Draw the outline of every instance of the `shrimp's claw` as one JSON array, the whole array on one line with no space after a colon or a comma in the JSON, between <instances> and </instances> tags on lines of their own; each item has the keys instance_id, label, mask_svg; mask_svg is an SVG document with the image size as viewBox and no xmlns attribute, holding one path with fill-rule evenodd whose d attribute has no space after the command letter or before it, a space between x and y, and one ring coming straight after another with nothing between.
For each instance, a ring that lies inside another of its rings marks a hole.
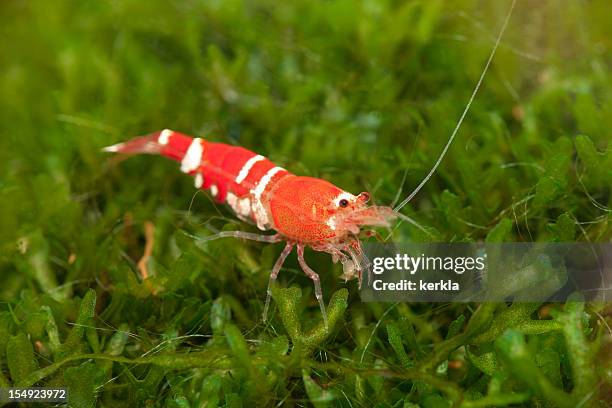
<instances>
[{"instance_id":1,"label":"shrimp's claw","mask_svg":"<svg viewBox=\"0 0 612 408\"><path fill-rule=\"evenodd\" d=\"M343 266L343 273L340 277L344 279L345 283L350 280L354 279L358 274L360 276L359 271L356 267L354 262L350 259L347 258L341 261Z\"/></svg>"}]
</instances>

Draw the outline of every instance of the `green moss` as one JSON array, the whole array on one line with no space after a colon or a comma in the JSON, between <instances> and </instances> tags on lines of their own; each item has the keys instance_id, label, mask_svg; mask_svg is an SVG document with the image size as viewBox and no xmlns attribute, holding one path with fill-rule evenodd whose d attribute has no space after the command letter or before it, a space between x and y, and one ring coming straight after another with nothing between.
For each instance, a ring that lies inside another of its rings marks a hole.
<instances>
[{"instance_id":1,"label":"green moss","mask_svg":"<svg viewBox=\"0 0 612 408\"><path fill-rule=\"evenodd\" d=\"M0 385L71 386L74 406L251 406L252 400L262 405L475 407L496 406L598 406L611 377L604 364L610 318L605 305L576 302L546 306L551 316L536 317L539 304L381 304L360 302L356 283L340 281L341 270L327 255L306 251L307 262L320 273L330 326L325 330L310 280L300 272L294 255L289 257L276 285L267 323L260 322L269 274L281 247L233 240L202 242L192 239L217 230L253 230L203 194L194 194L192 180L179 173L176 164L149 155L125 160L99 152L103 146L165 127L223 142L240 145L265 155L295 173L324 178L350 191L370 191L378 205L406 197L428 172L446 142L480 74L510 2L453 1L310 1L108 2L29 2L6 0L0 12L0 277ZM609 48L611 9L605 0L564 4L519 2L505 36L471 110L441 166L421 192L402 210L426 230L404 223L392 231L394 241L609 241L612 236L610 208L612 100ZM143 283L136 266L144 247L144 224L155 224L153 252L147 265L152 277Z\"/></svg>"}]
</instances>

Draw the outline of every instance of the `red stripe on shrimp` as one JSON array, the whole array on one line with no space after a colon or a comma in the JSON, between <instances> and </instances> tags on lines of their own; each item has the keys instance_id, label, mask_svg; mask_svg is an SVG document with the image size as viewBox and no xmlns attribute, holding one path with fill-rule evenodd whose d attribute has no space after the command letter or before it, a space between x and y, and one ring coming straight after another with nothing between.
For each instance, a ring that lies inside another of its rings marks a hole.
<instances>
[{"instance_id":1,"label":"red stripe on shrimp","mask_svg":"<svg viewBox=\"0 0 612 408\"><path fill-rule=\"evenodd\" d=\"M255 188L266 174L269 171L277 165L264 157L260 160L254 163L239 184L240 189L236 191L247 191L249 192Z\"/></svg>"},{"instance_id":2,"label":"red stripe on shrimp","mask_svg":"<svg viewBox=\"0 0 612 408\"><path fill-rule=\"evenodd\" d=\"M153 133L152 136L157 137L156 141L160 145L161 149L160 153L164 156L179 162L183 160L193 140L191 137L168 129L162 131Z\"/></svg>"},{"instance_id":3,"label":"red stripe on shrimp","mask_svg":"<svg viewBox=\"0 0 612 408\"><path fill-rule=\"evenodd\" d=\"M235 194L236 196L241 197L249 192L249 186L242 186L240 182L244 179L245 174L248 174L249 166L255 161L257 157L262 157L251 151L240 147L232 146L229 153L223 160L222 167L227 178L228 190Z\"/></svg>"},{"instance_id":4,"label":"red stripe on shrimp","mask_svg":"<svg viewBox=\"0 0 612 408\"><path fill-rule=\"evenodd\" d=\"M199 170L203 175L203 183L201 188L205 189L209 189L216 201L221 203L225 201L225 198L228 191L228 183L229 179L223 168L223 162L226 156L230 154L231 152L227 145L216 143L207 143L202 158L201 166Z\"/></svg>"}]
</instances>

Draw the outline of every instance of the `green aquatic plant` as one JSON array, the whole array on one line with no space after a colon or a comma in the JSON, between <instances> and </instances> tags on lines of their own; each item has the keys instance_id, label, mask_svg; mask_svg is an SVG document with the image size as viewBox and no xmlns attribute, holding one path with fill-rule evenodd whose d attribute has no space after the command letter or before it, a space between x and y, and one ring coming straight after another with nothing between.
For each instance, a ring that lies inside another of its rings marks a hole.
<instances>
[{"instance_id":1,"label":"green aquatic plant","mask_svg":"<svg viewBox=\"0 0 612 408\"><path fill-rule=\"evenodd\" d=\"M224 229L252 230L203 194L194 194L192 183L173 164L154 157L108 158L99 148L129 137L168 127L251 149L300 174L325 178L350 191L369 190L378 205L406 196L423 178L446 142L480 73L508 7L508 2L451 1L315 2L224 1L171 3L128 1L116 2L3 2L0 8L2 48L0 86L0 387L70 387L70 406L344 406L445 407L534 406L611 406L610 303L583 302L494 304L362 303L356 282L343 283L340 268L324 254L307 252L308 263L320 273L329 315L329 329L323 325L310 280L299 272L295 258L289 257L273 293L269 322L260 322L269 274L281 247L233 240L202 242L192 238ZM404 223L389 231L394 241L489 242L536 241L610 241L612 82L609 56L610 6L604 0L563 4L520 2L470 114L436 174L403 211L423 228ZM150 277L143 279L137 263L142 259Z\"/></svg>"}]
</instances>

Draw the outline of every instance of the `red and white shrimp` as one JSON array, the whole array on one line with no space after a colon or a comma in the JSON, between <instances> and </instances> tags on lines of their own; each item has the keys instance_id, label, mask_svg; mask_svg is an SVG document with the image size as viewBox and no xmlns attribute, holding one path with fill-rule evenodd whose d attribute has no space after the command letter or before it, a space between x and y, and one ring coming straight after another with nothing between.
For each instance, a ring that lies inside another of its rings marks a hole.
<instances>
[{"instance_id":1,"label":"red and white shrimp","mask_svg":"<svg viewBox=\"0 0 612 408\"><path fill-rule=\"evenodd\" d=\"M313 282L326 328L327 318L318 274L307 265L304 259L304 247L332 254L333 262L342 261L345 278L358 277L361 286L362 272L369 270L369 263L362 250L359 235L363 227L389 226L391 220L397 217L412 222L408 217L398 213L426 183L438 167L454 139L483 81L510 19L516 0L512 0L511 5L482 72L468 101L442 152L430 171L412 193L394 208L382 206L368 206L369 194L364 192L354 195L322 179L294 175L263 157L244 148L195 138L167 129L107 147L104 151L131 154L140 153L159 154L180 162L181 171L193 176L196 188L208 190L219 203L226 203L240 219L253 221L261 231L273 230L277 232L273 235L264 235L239 231L224 231L211 238L234 237L266 242L287 242L271 272L263 314L265 321L271 294L271 287L288 255L296 245L298 261L302 269Z\"/></svg>"},{"instance_id":2,"label":"red and white shrimp","mask_svg":"<svg viewBox=\"0 0 612 408\"><path fill-rule=\"evenodd\" d=\"M244 148L190 137L175 131L167 129L107 147L104 151L128 154L144 153L161 155L180 162L181 171L194 177L195 188L208 190L218 203L226 203L240 219L253 222L262 231L274 230L277 234L267 235L236 231L223 231L213 238L234 237L267 242L287 242L271 273L264 310L265 321L270 299L271 288L285 260L296 245L300 267L314 283L315 292L326 326L327 322L319 276L307 264L304 258L304 248L308 246L315 250L330 253L335 262L340 261L344 268L344 277L348 279L357 276L361 285L362 273L368 269L368 262L362 251L359 235L363 227L387 226L396 215L391 207L367 205L370 197L366 192L354 195L322 179L294 175L266 158Z\"/></svg>"}]
</instances>

